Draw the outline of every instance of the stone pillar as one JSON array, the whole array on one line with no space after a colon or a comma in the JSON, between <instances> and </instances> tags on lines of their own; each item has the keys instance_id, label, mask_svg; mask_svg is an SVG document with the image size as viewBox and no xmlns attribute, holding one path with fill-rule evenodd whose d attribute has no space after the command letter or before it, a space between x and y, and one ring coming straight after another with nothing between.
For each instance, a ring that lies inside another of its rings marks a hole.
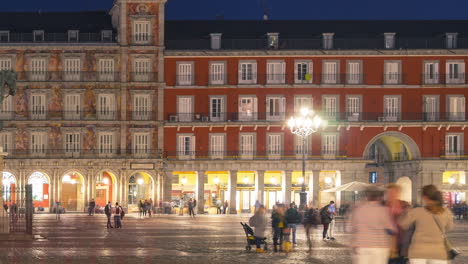
<instances>
[{"instance_id":1,"label":"stone pillar","mask_svg":"<svg viewBox=\"0 0 468 264\"><path fill-rule=\"evenodd\" d=\"M162 185L163 190L162 191L162 195L163 201L170 202L172 202L172 182L173 172L171 171L166 171L164 176L162 177L161 177L163 182Z\"/></svg>"},{"instance_id":2,"label":"stone pillar","mask_svg":"<svg viewBox=\"0 0 468 264\"><path fill-rule=\"evenodd\" d=\"M255 190L257 194L257 200L258 200L260 204L264 204L264 181L265 171L263 170L257 170L255 176Z\"/></svg>"},{"instance_id":3,"label":"stone pillar","mask_svg":"<svg viewBox=\"0 0 468 264\"><path fill-rule=\"evenodd\" d=\"M9 233L9 220L7 212L1 208L0 211L0 234L4 234ZM3 172L4 166L4 157L8 154L2 151L4 149L0 148L0 172L4 173ZM0 195L0 203L3 207L4 200L3 202L3 195Z\"/></svg>"},{"instance_id":4,"label":"stone pillar","mask_svg":"<svg viewBox=\"0 0 468 264\"><path fill-rule=\"evenodd\" d=\"M204 214L204 208L205 204L204 197L204 189L205 175L205 171L198 171L197 174L196 190L197 204L198 214Z\"/></svg>"},{"instance_id":5,"label":"stone pillar","mask_svg":"<svg viewBox=\"0 0 468 264\"><path fill-rule=\"evenodd\" d=\"M314 204L315 207L319 207L319 192L320 188L319 183L320 170L315 170L311 172L313 173L312 178L313 183L312 192L312 200Z\"/></svg>"},{"instance_id":6,"label":"stone pillar","mask_svg":"<svg viewBox=\"0 0 468 264\"><path fill-rule=\"evenodd\" d=\"M290 170L288 170L283 172L282 182L283 198L284 204L286 204L288 206L291 202L291 196L292 178L292 171Z\"/></svg>"},{"instance_id":7,"label":"stone pillar","mask_svg":"<svg viewBox=\"0 0 468 264\"><path fill-rule=\"evenodd\" d=\"M237 171L233 170L230 172L228 183L229 203L228 210L229 208L229 214L237 214L236 202L237 184Z\"/></svg>"}]
</instances>

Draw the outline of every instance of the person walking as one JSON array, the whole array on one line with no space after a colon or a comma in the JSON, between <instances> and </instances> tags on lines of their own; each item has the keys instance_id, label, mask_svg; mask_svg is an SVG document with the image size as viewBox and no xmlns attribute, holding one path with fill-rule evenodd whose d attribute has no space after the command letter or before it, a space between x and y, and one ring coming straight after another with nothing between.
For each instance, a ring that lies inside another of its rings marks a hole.
<instances>
[{"instance_id":1,"label":"person walking","mask_svg":"<svg viewBox=\"0 0 468 264\"><path fill-rule=\"evenodd\" d=\"M218 199L216 202L217 214L221 214L222 212L221 208L223 203L222 202L222 201Z\"/></svg>"},{"instance_id":2,"label":"person walking","mask_svg":"<svg viewBox=\"0 0 468 264\"><path fill-rule=\"evenodd\" d=\"M94 215L96 204L94 200L95 199L91 199L90 203L89 201L88 214L89 216Z\"/></svg>"},{"instance_id":3,"label":"person walking","mask_svg":"<svg viewBox=\"0 0 468 264\"><path fill-rule=\"evenodd\" d=\"M153 208L153 202L151 198L150 199L149 197L147 206L148 208L148 214L150 218L152 216Z\"/></svg>"},{"instance_id":4,"label":"person walking","mask_svg":"<svg viewBox=\"0 0 468 264\"><path fill-rule=\"evenodd\" d=\"M334 240L335 240L334 235L333 237L335 224L336 211L336 207L334 201L331 201L328 207L328 212L331 218L327 234L327 239Z\"/></svg>"},{"instance_id":5,"label":"person walking","mask_svg":"<svg viewBox=\"0 0 468 264\"><path fill-rule=\"evenodd\" d=\"M351 246L353 254L353 264L388 264L391 242L391 235L395 235L397 230L392 221L389 209L382 204L383 192L372 186L366 190L367 201L358 206L352 211L348 228L351 233Z\"/></svg>"},{"instance_id":6,"label":"person walking","mask_svg":"<svg viewBox=\"0 0 468 264\"><path fill-rule=\"evenodd\" d=\"M271 217L272 229L273 233L274 251L277 252L278 250L278 245L281 249L283 242L283 229L287 227L287 223L285 217L284 218L285 209L283 205L277 205L273 211Z\"/></svg>"},{"instance_id":7,"label":"person walking","mask_svg":"<svg viewBox=\"0 0 468 264\"><path fill-rule=\"evenodd\" d=\"M262 204L259 208L249 220L249 225L255 228L254 233L255 240L256 244L256 251L257 253L261 253L265 252L266 248L264 249L261 248L261 241L265 239L265 235L266 227L268 223L268 220L266 216L266 212L265 208Z\"/></svg>"},{"instance_id":8,"label":"person walking","mask_svg":"<svg viewBox=\"0 0 468 264\"><path fill-rule=\"evenodd\" d=\"M330 205L335 203L332 201L331 200L329 204L325 206L320 210L321 222L323 226L323 232L322 234L323 240L328 239L330 239L327 235L329 227L330 224L333 218L329 210Z\"/></svg>"},{"instance_id":9,"label":"person walking","mask_svg":"<svg viewBox=\"0 0 468 264\"><path fill-rule=\"evenodd\" d=\"M114 224L115 228L122 228L121 219L122 212L123 210L121 206L120 207L118 202L115 203L114 218Z\"/></svg>"},{"instance_id":10,"label":"person walking","mask_svg":"<svg viewBox=\"0 0 468 264\"><path fill-rule=\"evenodd\" d=\"M223 214L227 214L226 213L228 206L228 202L226 199L223 205Z\"/></svg>"},{"instance_id":11,"label":"person walking","mask_svg":"<svg viewBox=\"0 0 468 264\"><path fill-rule=\"evenodd\" d=\"M454 225L453 216L449 209L443 207L443 200L442 193L433 185L427 185L422 188L422 198L424 207L410 209L407 214L400 219L400 225L403 229L407 230L414 225L414 231L409 248L409 258L411 264L446 264L450 263L445 244L444 233L452 229Z\"/></svg>"},{"instance_id":12,"label":"person walking","mask_svg":"<svg viewBox=\"0 0 468 264\"><path fill-rule=\"evenodd\" d=\"M182 216L183 216L183 213L185 205L183 197L180 199L180 208L179 215Z\"/></svg>"},{"instance_id":13,"label":"person walking","mask_svg":"<svg viewBox=\"0 0 468 264\"><path fill-rule=\"evenodd\" d=\"M296 237L296 233L297 225L301 223L301 216L298 211L297 208L294 203L291 203L290 206L286 212L286 220L288 224L287 226L291 229L292 233L292 243L295 245L297 245Z\"/></svg>"},{"instance_id":14,"label":"person walking","mask_svg":"<svg viewBox=\"0 0 468 264\"><path fill-rule=\"evenodd\" d=\"M107 217L107 229L112 228L113 228L112 224L111 223L112 207L110 200L106 206L105 206L104 210Z\"/></svg>"},{"instance_id":15,"label":"person walking","mask_svg":"<svg viewBox=\"0 0 468 264\"><path fill-rule=\"evenodd\" d=\"M319 211L315 208L314 207L312 202L310 202L310 204L306 211L304 219L304 226L306 234L307 239L307 243L310 251L312 250L312 242L310 237L311 235L311 229L316 226L320 224L320 216Z\"/></svg>"},{"instance_id":16,"label":"person walking","mask_svg":"<svg viewBox=\"0 0 468 264\"><path fill-rule=\"evenodd\" d=\"M189 216L194 217L195 217L194 208L194 202L192 198L191 198L188 203Z\"/></svg>"},{"instance_id":17,"label":"person walking","mask_svg":"<svg viewBox=\"0 0 468 264\"><path fill-rule=\"evenodd\" d=\"M147 213L147 200L143 199L141 199L142 208L143 216L144 217L146 217Z\"/></svg>"}]
</instances>

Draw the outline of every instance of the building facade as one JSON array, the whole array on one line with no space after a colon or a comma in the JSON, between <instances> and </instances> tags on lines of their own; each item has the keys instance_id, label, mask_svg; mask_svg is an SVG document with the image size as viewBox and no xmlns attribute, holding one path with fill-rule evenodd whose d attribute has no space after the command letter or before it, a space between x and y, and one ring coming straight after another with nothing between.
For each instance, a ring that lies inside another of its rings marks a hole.
<instances>
[{"instance_id":1,"label":"building facade","mask_svg":"<svg viewBox=\"0 0 468 264\"><path fill-rule=\"evenodd\" d=\"M163 0L116 0L110 12L48 13L9 13L0 15L0 69L16 71L18 91L4 102L0 113L3 121L0 140L7 155L3 180L4 188L13 188L18 184L33 183L36 207L51 208L58 200L69 211L82 211L92 197L101 205L110 199L135 209L139 200L151 198L155 203L197 198L199 212L213 212L217 201L229 201L229 213L250 212L257 200L271 208L275 202L298 202L302 183L306 183L309 201L322 205L333 199L340 205L356 199L353 193L331 193L324 190L354 181L384 184L394 181L402 185L405 200L420 204L420 190L423 185L434 183L442 188L448 204L465 199L465 192L450 190L455 183L465 184L468 161L464 152L465 144L467 80L464 66L468 58L467 21L165 21ZM312 109L328 122L326 126L306 139L306 176L302 177L302 141L289 131L285 121L304 107Z\"/></svg>"}]
</instances>

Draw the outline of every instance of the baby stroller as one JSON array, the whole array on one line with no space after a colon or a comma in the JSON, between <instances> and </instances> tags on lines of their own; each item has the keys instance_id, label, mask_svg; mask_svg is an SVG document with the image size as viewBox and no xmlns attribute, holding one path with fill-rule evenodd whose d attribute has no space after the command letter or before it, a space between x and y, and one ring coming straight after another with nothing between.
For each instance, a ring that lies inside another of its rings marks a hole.
<instances>
[{"instance_id":1,"label":"baby stroller","mask_svg":"<svg viewBox=\"0 0 468 264\"><path fill-rule=\"evenodd\" d=\"M252 248L251 244L256 246L256 239L254 236L254 232L252 228L246 223L239 222L242 225L246 235L247 239L247 243L246 247L245 247L247 251L250 251ZM266 252L267 250L267 245L266 238L262 238L260 243L264 245L263 248Z\"/></svg>"}]
</instances>

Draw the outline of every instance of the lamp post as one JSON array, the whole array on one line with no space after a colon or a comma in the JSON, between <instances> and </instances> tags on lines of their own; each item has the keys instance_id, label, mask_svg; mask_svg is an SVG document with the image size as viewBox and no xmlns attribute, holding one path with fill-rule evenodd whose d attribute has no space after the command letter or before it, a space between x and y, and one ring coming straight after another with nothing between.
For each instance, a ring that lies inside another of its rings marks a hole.
<instances>
[{"instance_id":1,"label":"lamp post","mask_svg":"<svg viewBox=\"0 0 468 264\"><path fill-rule=\"evenodd\" d=\"M288 126L293 134L301 137L302 141L302 186L300 196L300 205L303 209L307 203L307 197L305 179L305 165L306 143L306 138L317 131L323 124L323 120L316 114L311 110L307 108L302 108L299 115L295 117L291 117L288 122Z\"/></svg>"}]
</instances>

